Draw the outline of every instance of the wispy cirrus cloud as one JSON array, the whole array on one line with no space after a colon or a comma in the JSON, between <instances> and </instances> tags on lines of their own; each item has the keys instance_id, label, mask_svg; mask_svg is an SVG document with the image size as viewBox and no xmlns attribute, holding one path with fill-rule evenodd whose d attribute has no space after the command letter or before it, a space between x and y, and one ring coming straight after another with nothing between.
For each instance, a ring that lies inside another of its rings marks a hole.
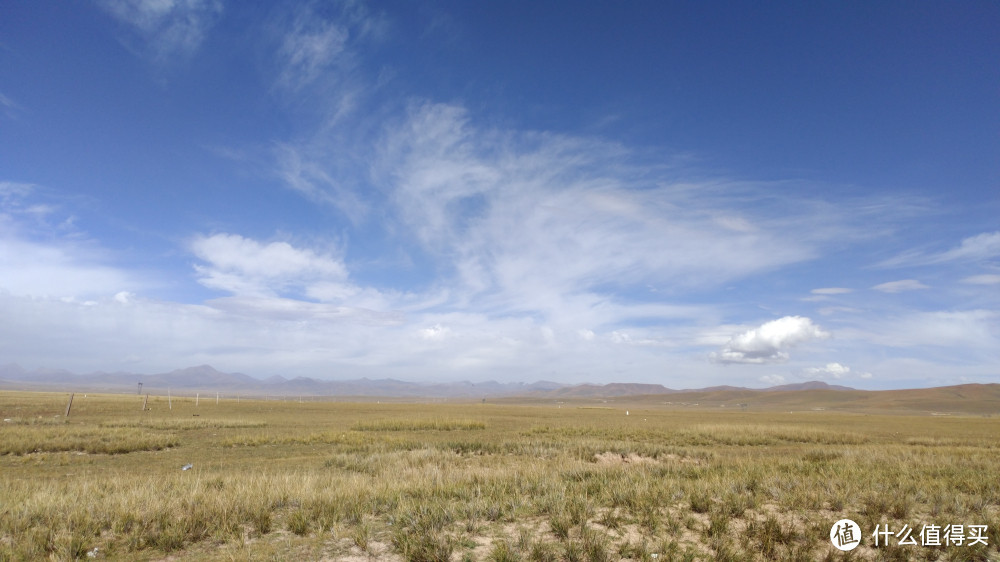
<instances>
[{"instance_id":1,"label":"wispy cirrus cloud","mask_svg":"<svg viewBox=\"0 0 1000 562\"><path fill-rule=\"evenodd\" d=\"M142 40L137 50L148 53L155 59L162 62L174 56L188 56L195 52L203 42L207 32L221 15L223 10L223 0L100 0L99 5L119 21L127 25Z\"/></svg>"},{"instance_id":2,"label":"wispy cirrus cloud","mask_svg":"<svg viewBox=\"0 0 1000 562\"><path fill-rule=\"evenodd\" d=\"M277 174L288 188L315 202L336 208L353 223L358 224L368 215L370 205L354 190L357 180L337 173L337 162L341 157L337 155L330 155L329 160L322 157L313 158L309 153L316 149L312 147L298 147L286 143L277 145L274 150L277 164Z\"/></svg>"},{"instance_id":3,"label":"wispy cirrus cloud","mask_svg":"<svg viewBox=\"0 0 1000 562\"><path fill-rule=\"evenodd\" d=\"M61 209L58 202L45 194L43 189L33 184L13 182L0 182L0 290L14 295L74 299L135 289L143 285L136 276L112 265L106 251L91 241L87 235L76 227L74 216Z\"/></svg>"},{"instance_id":4,"label":"wispy cirrus cloud","mask_svg":"<svg viewBox=\"0 0 1000 562\"><path fill-rule=\"evenodd\" d=\"M881 267L919 266L940 264L952 262L974 262L1000 258L1000 231L981 233L977 235L965 238L957 246L943 252L931 252L912 250L880 263Z\"/></svg>"},{"instance_id":5,"label":"wispy cirrus cloud","mask_svg":"<svg viewBox=\"0 0 1000 562\"><path fill-rule=\"evenodd\" d=\"M838 341L846 348L853 349L856 357L868 357L864 362L866 370L878 373L878 379L915 380L934 381L938 384L957 384L964 381L991 382L1000 367L1000 312L981 308L963 310L915 311L858 318L837 328Z\"/></svg>"},{"instance_id":6,"label":"wispy cirrus cloud","mask_svg":"<svg viewBox=\"0 0 1000 562\"><path fill-rule=\"evenodd\" d=\"M317 107L322 107L326 127L348 116L365 102L368 78L360 68L363 57L361 48L369 42L378 42L389 28L383 19L369 10L367 4L359 2L307 2L283 11L272 23L272 34L276 42L275 57L275 86L298 105L310 98L315 98Z\"/></svg>"},{"instance_id":7,"label":"wispy cirrus cloud","mask_svg":"<svg viewBox=\"0 0 1000 562\"><path fill-rule=\"evenodd\" d=\"M494 317L513 314L533 315L568 333L606 333L639 322L676 321L676 314L656 312L641 303L652 300L676 311L670 300L692 291L715 287L820 257L826 246L878 235L858 226L868 223L870 202L835 206L817 199L771 196L774 186L718 179L683 180L684 171L670 158L654 157L599 138L485 127L475 122L463 105L414 102L381 125L381 135L349 134L352 127L325 129L308 141L282 144L277 153L280 173L287 186L313 201L333 206L364 228L380 227L406 251L434 264L433 288L448 296L436 306L481 310ZM698 306L703 323L718 321L719 311ZM892 223L891 206L876 205L877 213L888 213L879 224ZM847 289L821 289L826 294L844 294Z\"/></svg>"},{"instance_id":8,"label":"wispy cirrus cloud","mask_svg":"<svg viewBox=\"0 0 1000 562\"><path fill-rule=\"evenodd\" d=\"M930 287L914 279L903 279L905 280L890 281L873 286L871 289L885 293L898 293L908 291L929 289Z\"/></svg>"},{"instance_id":9,"label":"wispy cirrus cloud","mask_svg":"<svg viewBox=\"0 0 1000 562\"><path fill-rule=\"evenodd\" d=\"M783 219L741 208L741 197L728 198L724 193L735 186L666 184L657 179L655 166L633 163L633 155L614 143L556 135L479 129L471 124L463 107L428 103L411 109L406 121L383 139L375 179L381 184L397 217L414 232L424 249L451 260L466 289L474 293L537 295L540 301L564 295L649 283L688 286L703 283L715 284L813 257L816 249L807 235L796 241L780 237Z\"/></svg>"},{"instance_id":10,"label":"wispy cirrus cloud","mask_svg":"<svg viewBox=\"0 0 1000 562\"><path fill-rule=\"evenodd\" d=\"M339 13L329 15L318 13L318 4L307 4L298 7L280 32L280 42L277 52L277 58L280 71L278 82L280 86L295 91L307 86L326 76L338 76L355 66L355 54L348 42L358 39L353 35L363 33L364 25L359 28L356 24L365 19L363 5L356 5L357 11L351 11L347 3L339 5L344 9Z\"/></svg>"},{"instance_id":11,"label":"wispy cirrus cloud","mask_svg":"<svg viewBox=\"0 0 1000 562\"><path fill-rule=\"evenodd\" d=\"M810 292L811 296L801 298L800 300L807 302L821 302L830 300L835 296L842 295L846 295L854 292L854 290L849 288L833 287L829 287L827 288L822 288L812 289Z\"/></svg>"},{"instance_id":12,"label":"wispy cirrus cloud","mask_svg":"<svg viewBox=\"0 0 1000 562\"><path fill-rule=\"evenodd\" d=\"M9 119L15 119L18 113L21 109L21 106L0 91L0 109L2 109L4 115Z\"/></svg>"},{"instance_id":13,"label":"wispy cirrus cloud","mask_svg":"<svg viewBox=\"0 0 1000 562\"><path fill-rule=\"evenodd\" d=\"M810 292L815 295L835 295L848 294L853 292L853 289L848 288L836 287L831 287L829 288L819 288L811 290Z\"/></svg>"},{"instance_id":14,"label":"wispy cirrus cloud","mask_svg":"<svg viewBox=\"0 0 1000 562\"><path fill-rule=\"evenodd\" d=\"M980 285L991 285L1000 284L1000 274L981 274L963 278L962 282L967 284Z\"/></svg>"}]
</instances>

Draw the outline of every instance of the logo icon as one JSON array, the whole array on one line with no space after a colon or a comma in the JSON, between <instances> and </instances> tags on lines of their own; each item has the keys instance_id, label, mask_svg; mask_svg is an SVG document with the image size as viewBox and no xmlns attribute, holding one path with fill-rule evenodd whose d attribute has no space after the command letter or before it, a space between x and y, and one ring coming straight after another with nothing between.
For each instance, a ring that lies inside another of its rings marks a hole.
<instances>
[{"instance_id":1,"label":"logo icon","mask_svg":"<svg viewBox=\"0 0 1000 562\"><path fill-rule=\"evenodd\" d=\"M860 544L861 538L861 531L859 525L852 520L848 519L843 519L836 522L832 527L830 533L830 539L833 546L842 551L849 551L854 549Z\"/></svg>"}]
</instances>

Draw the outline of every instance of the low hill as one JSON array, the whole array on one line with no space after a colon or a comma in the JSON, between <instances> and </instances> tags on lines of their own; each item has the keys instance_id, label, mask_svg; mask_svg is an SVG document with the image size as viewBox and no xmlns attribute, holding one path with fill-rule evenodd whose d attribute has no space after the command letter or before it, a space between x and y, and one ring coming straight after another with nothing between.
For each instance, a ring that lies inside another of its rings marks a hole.
<instances>
[{"instance_id":1,"label":"low hill","mask_svg":"<svg viewBox=\"0 0 1000 562\"><path fill-rule=\"evenodd\" d=\"M240 373L223 373L207 364L150 375L121 372L112 373L100 372L81 375L58 369L26 370L16 364L0 365L0 389L112 392L136 392L138 382L143 382L142 393L158 394L194 392L294 397L298 396L395 398L498 399L535 403L572 402L591 404L597 401L675 408L721 408L754 410L837 411L878 413L893 412L917 412L940 415L955 414L1000 414L1000 384L970 384L922 389L866 391L815 381L758 389L727 386L677 390L657 384L623 383L566 385L552 382L521 383L479 382L420 383L388 379L322 380L306 377L286 378L278 375L262 380Z\"/></svg>"},{"instance_id":2,"label":"low hill","mask_svg":"<svg viewBox=\"0 0 1000 562\"><path fill-rule=\"evenodd\" d=\"M735 408L751 410L825 411L837 411L867 413L920 413L938 415L965 414L991 415L1000 413L1000 384L967 384L963 385L918 389L872 391L830 388L799 390L781 390L775 389L753 390L697 391L680 393L623 397L618 401L630 400L638 403L676 408Z\"/></svg>"}]
</instances>

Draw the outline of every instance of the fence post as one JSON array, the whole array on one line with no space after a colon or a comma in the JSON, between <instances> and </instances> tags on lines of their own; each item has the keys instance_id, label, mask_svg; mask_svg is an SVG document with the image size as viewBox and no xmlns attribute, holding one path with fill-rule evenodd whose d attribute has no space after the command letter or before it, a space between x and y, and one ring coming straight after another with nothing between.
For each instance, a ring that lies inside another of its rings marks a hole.
<instances>
[{"instance_id":1,"label":"fence post","mask_svg":"<svg viewBox=\"0 0 1000 562\"><path fill-rule=\"evenodd\" d=\"M146 412L148 399L148 394L146 394L144 400L142 407L142 410Z\"/></svg>"},{"instance_id":2,"label":"fence post","mask_svg":"<svg viewBox=\"0 0 1000 562\"><path fill-rule=\"evenodd\" d=\"M66 408L64 417L68 417L70 414L72 404L74 396L74 393L71 393Z\"/></svg>"}]
</instances>

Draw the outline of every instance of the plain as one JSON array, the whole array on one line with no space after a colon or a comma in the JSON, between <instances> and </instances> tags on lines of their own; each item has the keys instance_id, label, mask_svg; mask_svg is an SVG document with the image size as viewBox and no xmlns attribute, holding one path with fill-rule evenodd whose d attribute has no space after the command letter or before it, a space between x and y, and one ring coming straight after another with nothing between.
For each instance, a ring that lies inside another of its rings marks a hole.
<instances>
[{"instance_id":1,"label":"plain","mask_svg":"<svg viewBox=\"0 0 1000 562\"><path fill-rule=\"evenodd\" d=\"M1000 418L980 412L975 415L887 414L823 410L794 393L747 407L658 397L485 402L406 403L228 399L152 396L145 411L142 395L76 394L69 417L63 416L69 394L3 391L0 402L0 560L72 559L269 560L759 560L1000 560ZM986 525L983 541L924 546L920 529ZM862 528L861 546L846 554L834 549L829 536L832 524L847 517ZM901 536L874 546L875 525L897 531L909 526L918 545L905 545Z\"/></svg>"}]
</instances>

